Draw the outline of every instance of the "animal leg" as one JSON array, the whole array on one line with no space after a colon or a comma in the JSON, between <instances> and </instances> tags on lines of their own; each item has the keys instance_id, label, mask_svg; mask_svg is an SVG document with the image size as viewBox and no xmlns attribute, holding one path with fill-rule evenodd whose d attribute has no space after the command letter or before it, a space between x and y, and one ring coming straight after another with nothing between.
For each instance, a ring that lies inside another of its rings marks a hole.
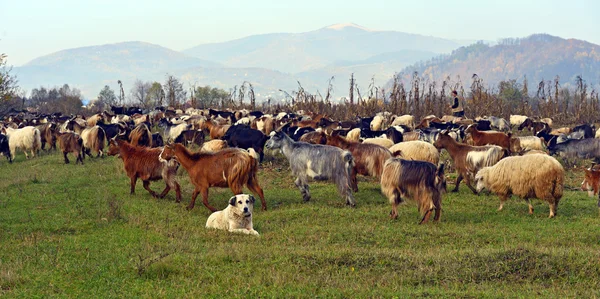
<instances>
[{"instance_id":1,"label":"animal leg","mask_svg":"<svg viewBox=\"0 0 600 299\"><path fill-rule=\"evenodd\" d=\"M402 199L398 191L396 189L393 193L392 204L392 210L390 213L390 218L395 219L397 219L398 216L397 207L402 201Z\"/></svg>"},{"instance_id":2,"label":"animal leg","mask_svg":"<svg viewBox=\"0 0 600 299\"><path fill-rule=\"evenodd\" d=\"M462 182L463 177L462 173L459 173L458 177L456 178L455 187L452 191L453 192L457 192L459 191L459 187L461 180Z\"/></svg>"},{"instance_id":3,"label":"animal leg","mask_svg":"<svg viewBox=\"0 0 600 299\"><path fill-rule=\"evenodd\" d=\"M130 193L131 195L135 194L135 188L137 180L137 176L133 176L132 178L131 176L131 183L130 181L131 186Z\"/></svg>"},{"instance_id":4,"label":"animal leg","mask_svg":"<svg viewBox=\"0 0 600 299\"><path fill-rule=\"evenodd\" d=\"M198 189L195 189L192 195L192 198L189 205L185 208L188 210L190 210L194 208L196 199L199 193Z\"/></svg>"},{"instance_id":5,"label":"animal leg","mask_svg":"<svg viewBox=\"0 0 600 299\"><path fill-rule=\"evenodd\" d=\"M256 195L260 198L261 202L262 210L267 210L267 207L266 202L264 198L264 194L262 189L258 183L255 176L252 176L247 184L247 187Z\"/></svg>"},{"instance_id":6,"label":"animal leg","mask_svg":"<svg viewBox=\"0 0 600 299\"><path fill-rule=\"evenodd\" d=\"M499 207L497 211L501 211L503 208L503 206L507 199L507 196L505 195L504 195L500 196L500 198L501 202Z\"/></svg>"},{"instance_id":7,"label":"animal leg","mask_svg":"<svg viewBox=\"0 0 600 299\"><path fill-rule=\"evenodd\" d=\"M478 195L478 192L477 191L471 184L470 176L468 175L466 176L465 177L465 183L469 189L474 193L472 194Z\"/></svg>"},{"instance_id":8,"label":"animal leg","mask_svg":"<svg viewBox=\"0 0 600 299\"><path fill-rule=\"evenodd\" d=\"M69 164L70 162L67 156L67 152L62 153L64 154L64 160L65 164Z\"/></svg>"},{"instance_id":9,"label":"animal leg","mask_svg":"<svg viewBox=\"0 0 600 299\"><path fill-rule=\"evenodd\" d=\"M435 212L434 221L439 221L441 217L441 202L437 202L435 206Z\"/></svg>"},{"instance_id":10,"label":"animal leg","mask_svg":"<svg viewBox=\"0 0 600 299\"><path fill-rule=\"evenodd\" d=\"M150 186L150 181L148 180L143 180L143 186L153 197L157 198L158 196L158 194L152 190L151 190L149 186Z\"/></svg>"},{"instance_id":11,"label":"animal leg","mask_svg":"<svg viewBox=\"0 0 600 299\"><path fill-rule=\"evenodd\" d=\"M82 166L84 164L83 162L83 158L81 152L77 152L73 154L77 157L76 163L77 165L77 162L81 162Z\"/></svg>"},{"instance_id":12,"label":"animal leg","mask_svg":"<svg viewBox=\"0 0 600 299\"><path fill-rule=\"evenodd\" d=\"M218 211L217 210L217 209L211 206L208 201L208 188L204 188L206 189L202 190L203 204L212 212Z\"/></svg>"},{"instance_id":13,"label":"animal leg","mask_svg":"<svg viewBox=\"0 0 600 299\"><path fill-rule=\"evenodd\" d=\"M357 177L357 173L355 168L352 168L350 176L351 184L353 193L354 192L358 192L358 186Z\"/></svg>"},{"instance_id":14,"label":"animal leg","mask_svg":"<svg viewBox=\"0 0 600 299\"><path fill-rule=\"evenodd\" d=\"M430 217L433 212L433 209L431 209L427 211L423 217L419 224L427 223L428 222Z\"/></svg>"},{"instance_id":15,"label":"animal leg","mask_svg":"<svg viewBox=\"0 0 600 299\"><path fill-rule=\"evenodd\" d=\"M524 198L524 199L528 205L528 211L530 215L532 215L534 211L534 207L533 206L528 198ZM551 213L552 215L552 212Z\"/></svg>"},{"instance_id":16,"label":"animal leg","mask_svg":"<svg viewBox=\"0 0 600 299\"><path fill-rule=\"evenodd\" d=\"M299 176L295 181L296 186L300 189L302 195L305 202L309 201L311 197L308 184L306 183L306 179L301 179Z\"/></svg>"},{"instance_id":17,"label":"animal leg","mask_svg":"<svg viewBox=\"0 0 600 299\"><path fill-rule=\"evenodd\" d=\"M181 194L180 185L176 182L174 182L176 194L176 203L180 203L181 201Z\"/></svg>"}]
</instances>

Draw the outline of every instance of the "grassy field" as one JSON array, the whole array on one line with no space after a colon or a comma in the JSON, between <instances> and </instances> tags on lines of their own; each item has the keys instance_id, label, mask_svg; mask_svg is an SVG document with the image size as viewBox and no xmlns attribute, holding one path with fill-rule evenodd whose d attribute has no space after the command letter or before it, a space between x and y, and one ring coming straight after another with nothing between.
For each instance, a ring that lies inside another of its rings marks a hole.
<instances>
[{"instance_id":1,"label":"grassy field","mask_svg":"<svg viewBox=\"0 0 600 299\"><path fill-rule=\"evenodd\" d=\"M315 183L311 185L313 201L305 204L294 184L287 163L279 160L261 165L260 178L270 211L255 210L254 223L261 236L236 235L204 228L209 212L200 202L192 212L184 210L193 192L187 173L180 169L179 178L184 198L182 205L174 203L174 192L160 200L153 199L138 183L136 196L129 196L129 182L122 169L122 161L116 158L86 159L85 165L64 165L60 155L52 154L26 161L21 153L12 165L0 160L0 296L5 297L234 297L403 297L412 296L459 297L600 297L600 219L596 200L575 189L582 176L581 172L569 173L569 189L558 206L558 218L548 219L548 205L534 199L535 215L528 215L526 203L515 198L506 204L502 212L496 212L500 200L495 196L473 196L465 186L458 193L444 195L442 222L418 226L419 216L413 201L400 207L398 221L389 220L390 207L374 180L361 178L356 209L347 208L331 184ZM211 189L210 203L224 209L231 194L228 189ZM154 190L164 188L162 181L151 185Z\"/></svg>"}]
</instances>

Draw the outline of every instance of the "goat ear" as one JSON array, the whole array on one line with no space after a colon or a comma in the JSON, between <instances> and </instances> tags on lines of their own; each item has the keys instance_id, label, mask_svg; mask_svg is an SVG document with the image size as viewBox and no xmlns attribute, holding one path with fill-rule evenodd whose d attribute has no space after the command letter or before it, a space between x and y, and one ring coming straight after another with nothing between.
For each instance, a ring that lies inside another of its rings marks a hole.
<instances>
[{"instance_id":1,"label":"goat ear","mask_svg":"<svg viewBox=\"0 0 600 299\"><path fill-rule=\"evenodd\" d=\"M230 198L229 203L230 205L235 206L236 204L236 196L234 196Z\"/></svg>"}]
</instances>

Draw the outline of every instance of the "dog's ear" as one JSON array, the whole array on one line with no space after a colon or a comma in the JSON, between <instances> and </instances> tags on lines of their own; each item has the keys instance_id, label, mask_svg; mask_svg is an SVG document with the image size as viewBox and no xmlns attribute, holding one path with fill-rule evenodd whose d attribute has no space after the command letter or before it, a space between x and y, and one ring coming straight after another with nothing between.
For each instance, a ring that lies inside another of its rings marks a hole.
<instances>
[{"instance_id":1,"label":"dog's ear","mask_svg":"<svg viewBox=\"0 0 600 299\"><path fill-rule=\"evenodd\" d=\"M253 195L249 195L250 202L253 204L255 203L255 197Z\"/></svg>"},{"instance_id":2,"label":"dog's ear","mask_svg":"<svg viewBox=\"0 0 600 299\"><path fill-rule=\"evenodd\" d=\"M236 196L234 196L230 198L229 203L230 205L235 206L236 204L236 198L237 200Z\"/></svg>"}]
</instances>

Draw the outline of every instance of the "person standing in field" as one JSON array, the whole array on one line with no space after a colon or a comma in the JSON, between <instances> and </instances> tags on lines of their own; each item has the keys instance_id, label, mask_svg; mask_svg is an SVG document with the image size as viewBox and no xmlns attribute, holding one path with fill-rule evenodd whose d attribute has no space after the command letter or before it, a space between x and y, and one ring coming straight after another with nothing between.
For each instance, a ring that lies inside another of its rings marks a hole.
<instances>
[{"instance_id":1,"label":"person standing in field","mask_svg":"<svg viewBox=\"0 0 600 299\"><path fill-rule=\"evenodd\" d=\"M452 96L454 97L454 101L452 107L451 105L453 116L458 117L464 118L465 117L463 105L461 103L458 97L458 95L456 90L452 91Z\"/></svg>"}]
</instances>

